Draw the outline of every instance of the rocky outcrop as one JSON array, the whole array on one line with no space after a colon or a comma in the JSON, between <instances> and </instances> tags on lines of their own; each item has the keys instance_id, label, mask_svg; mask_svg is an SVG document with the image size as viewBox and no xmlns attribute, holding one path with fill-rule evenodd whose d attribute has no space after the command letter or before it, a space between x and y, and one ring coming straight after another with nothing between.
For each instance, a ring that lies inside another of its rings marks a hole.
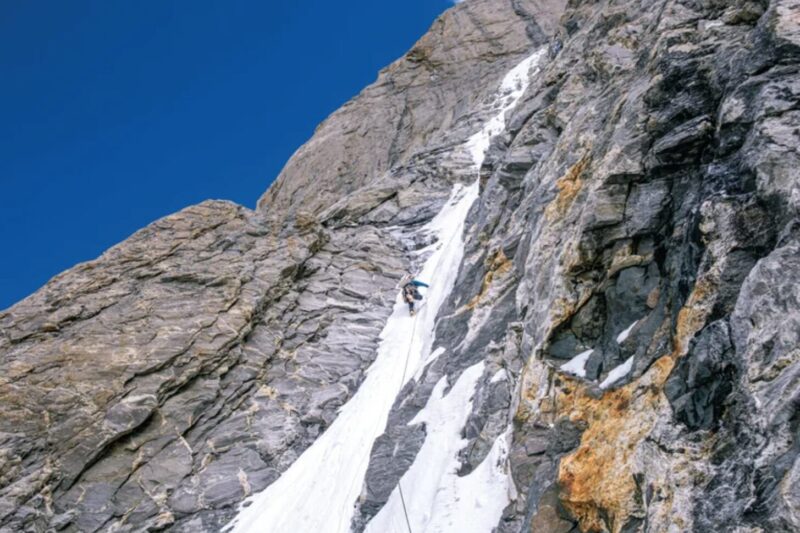
<instances>
[{"instance_id":1,"label":"rocky outcrop","mask_svg":"<svg viewBox=\"0 0 800 533\"><path fill-rule=\"evenodd\" d=\"M480 369L463 429L458 474L467 477L507 445L502 462L514 485L497 532L642 531L793 531L800 528L798 405L800 398L800 132L800 4L795 0L508 1L468 0L445 13L407 55L382 71L377 82L329 118L293 158L253 212L226 202L207 202L160 220L97 259L66 272L0 316L0 531L217 531L233 516L240 501L272 483L333 420L364 379L395 297L395 281L421 260L415 252L429 243L416 230L438 213L454 183L480 182L480 196L468 214L464 257L454 289L439 314L434 345L439 351L398 396L383 435L375 441L353 525L360 531L388 502L424 444L428 428L414 419L435 394L445 394L467 370ZM496 113L490 98L504 74L542 45L548 56L491 144L477 174L464 143Z\"/></svg>"},{"instance_id":2,"label":"rocky outcrop","mask_svg":"<svg viewBox=\"0 0 800 533\"><path fill-rule=\"evenodd\" d=\"M402 246L368 228L332 233L313 227L276 235L261 216L226 202L208 202L159 221L91 263L83 264L51 281L44 289L2 315L2 446L0 515L7 530L44 530L46 525L67 530L173 528L186 531L217 530L230 515L231 505L271 482L334 419L336 409L355 391L372 357L396 280L403 272Z\"/></svg>"}]
</instances>

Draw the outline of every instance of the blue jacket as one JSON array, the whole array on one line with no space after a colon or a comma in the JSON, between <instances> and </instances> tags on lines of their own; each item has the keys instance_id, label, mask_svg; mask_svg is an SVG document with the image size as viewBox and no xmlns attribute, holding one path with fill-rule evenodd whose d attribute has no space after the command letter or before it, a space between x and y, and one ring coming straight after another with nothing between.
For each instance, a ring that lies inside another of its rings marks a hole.
<instances>
[{"instance_id":1,"label":"blue jacket","mask_svg":"<svg viewBox=\"0 0 800 533\"><path fill-rule=\"evenodd\" d=\"M417 287L424 287L428 288L430 286L429 285L420 281L413 279L410 283Z\"/></svg>"}]
</instances>

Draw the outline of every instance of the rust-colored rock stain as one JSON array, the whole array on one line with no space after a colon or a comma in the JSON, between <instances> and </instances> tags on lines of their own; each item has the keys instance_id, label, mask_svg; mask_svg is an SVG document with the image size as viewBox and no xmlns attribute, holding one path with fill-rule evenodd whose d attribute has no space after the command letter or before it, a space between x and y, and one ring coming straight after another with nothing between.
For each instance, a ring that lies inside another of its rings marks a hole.
<instances>
[{"instance_id":1,"label":"rust-colored rock stain","mask_svg":"<svg viewBox=\"0 0 800 533\"><path fill-rule=\"evenodd\" d=\"M633 517L643 517L642 494L633 475L637 473L634 457L638 446L652 430L658 418L668 407L663 387L678 358L686 353L690 341L703 326L710 310L714 294L713 285L701 279L678 315L674 328L672 352L657 359L644 374L634 381L617 389L607 391L598 397L596 392L592 393L589 384L565 375L560 375L549 395L538 400L538 412L554 419L566 418L586 426L577 450L561 458L558 475L559 497L564 507L576 519L581 530L586 532L605 531L618 532ZM523 389L523 406L535 401L536 391ZM519 412L518 421L527 420L532 414Z\"/></svg>"},{"instance_id":2,"label":"rust-colored rock stain","mask_svg":"<svg viewBox=\"0 0 800 533\"><path fill-rule=\"evenodd\" d=\"M573 383L556 391L557 415L588 424L579 446L573 453L562 458L558 475L562 503L578 521L582 531L618 531L627 520L638 512L637 487L634 478L633 455L639 442L650 432L665 399L661 393L664 383L674 364L673 356L669 355L658 359L639 380L595 398L589 396L585 385Z\"/></svg>"},{"instance_id":3,"label":"rust-colored rock stain","mask_svg":"<svg viewBox=\"0 0 800 533\"><path fill-rule=\"evenodd\" d=\"M467 308L474 309L479 305L482 299L486 296L493 281L507 274L511 269L513 265L512 261L508 258L502 250L498 250L490 255L486 261L487 271L483 279L479 293L472 298L467 305Z\"/></svg>"},{"instance_id":4,"label":"rust-colored rock stain","mask_svg":"<svg viewBox=\"0 0 800 533\"><path fill-rule=\"evenodd\" d=\"M565 174L556 181L555 185L558 192L557 196L547 207L545 211L545 215L550 221L560 218L564 216L580 191L583 185L581 177L589 165L589 156L584 156L576 163L569 168Z\"/></svg>"}]
</instances>

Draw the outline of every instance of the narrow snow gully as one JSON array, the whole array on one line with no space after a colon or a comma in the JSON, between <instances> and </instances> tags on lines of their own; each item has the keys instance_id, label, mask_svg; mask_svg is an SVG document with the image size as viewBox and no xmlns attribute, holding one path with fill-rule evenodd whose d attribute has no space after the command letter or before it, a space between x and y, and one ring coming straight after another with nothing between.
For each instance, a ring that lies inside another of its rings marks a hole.
<instances>
[{"instance_id":1,"label":"narrow snow gully","mask_svg":"<svg viewBox=\"0 0 800 533\"><path fill-rule=\"evenodd\" d=\"M464 370L446 394L447 376L441 378L434 389L427 404L409 424L413 425L422 422L426 424L426 438L412 465L399 481L386 504L367 525L365 533L488 533L499 523L502 512L509 502L510 481L506 468L508 450L506 435L499 437L482 463L467 476L458 476L460 464L458 454L467 442L460 434L472 410L472 397L484 370L485 363L481 362ZM498 113L477 133L467 143L477 169L481 167L491 138L505 130L505 114L517 104L545 56L545 49L540 49L520 63L506 75L497 93ZM471 187L478 194L476 181ZM445 350L436 349L440 356Z\"/></svg>"},{"instance_id":2,"label":"narrow snow gully","mask_svg":"<svg viewBox=\"0 0 800 533\"><path fill-rule=\"evenodd\" d=\"M409 316L407 308L398 295L393 312L382 331L377 356L359 390L341 409L335 421L274 483L242 504L238 515L226 530L235 533L281 533L292 532L345 533L349 531L355 502L360 494L374 440L383 433L392 405L403 386L430 359L436 320L440 307L452 291L464 253L463 236L467 213L479 194L477 179L471 186L456 185L446 205L421 231L436 236L435 242L422 253L429 254L418 277L430 284L424 304L414 318ZM420 509L419 515L411 518L414 533L425 531L466 531L444 527L449 522L431 521L440 509L448 514L461 511L451 500L465 492L475 492L478 487L469 484L484 483L498 474L483 465L472 474L468 482L444 493L444 500L428 501L442 483L454 484L446 477L455 475L452 465L461 446L458 433L470 411L475 384L483 369L482 363L466 371L445 399L441 395L444 385L438 386L428 407L420 413L438 440L429 439L409 472L402 481L408 488L406 494L411 506L410 512ZM470 138L466 146L479 169L491 137L504 130L506 112L517 103L545 52L541 49L512 69L503 81L494 104L498 112L481 130ZM396 489L385 509L389 518L379 520L383 511L368 525L371 531L408 531L405 519L398 515ZM505 457L505 445L499 440L486 463L501 464ZM426 477L417 463L441 465ZM422 452L438 443L444 446L433 456ZM496 503L478 511L495 513ZM410 485L407 478L412 472L418 472ZM380 526L383 520L400 526ZM507 476L501 472L502 484L507 483ZM474 498L461 505L472 506ZM503 484L503 501L508 501Z\"/></svg>"}]
</instances>

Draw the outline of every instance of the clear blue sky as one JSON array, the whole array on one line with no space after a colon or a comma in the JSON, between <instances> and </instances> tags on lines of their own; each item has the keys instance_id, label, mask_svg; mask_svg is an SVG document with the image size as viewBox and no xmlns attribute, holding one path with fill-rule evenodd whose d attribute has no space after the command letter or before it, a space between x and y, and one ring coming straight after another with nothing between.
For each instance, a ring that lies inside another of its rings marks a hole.
<instances>
[{"instance_id":1,"label":"clear blue sky","mask_svg":"<svg viewBox=\"0 0 800 533\"><path fill-rule=\"evenodd\" d=\"M229 199L252 208L294 150L306 140L320 121L376 78L378 70L404 53L450 3L446 0L350 0L170 1L166 0L10 1L0 2L0 302L1 310L31 293L60 271L96 256L153 220L208 198Z\"/></svg>"}]
</instances>

